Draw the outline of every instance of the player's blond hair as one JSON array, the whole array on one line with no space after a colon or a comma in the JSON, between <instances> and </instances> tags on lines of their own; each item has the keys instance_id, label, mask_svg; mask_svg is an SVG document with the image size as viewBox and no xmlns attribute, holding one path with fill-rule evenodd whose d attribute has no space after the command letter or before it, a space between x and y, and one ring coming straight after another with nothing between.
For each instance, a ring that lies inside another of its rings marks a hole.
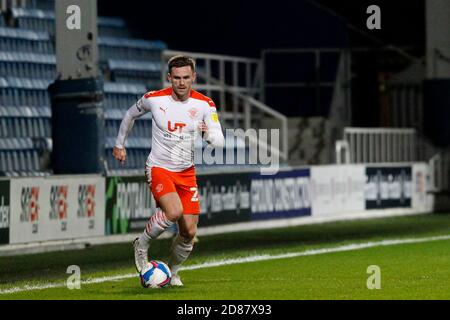
<instances>
[{"instance_id":1,"label":"player's blond hair","mask_svg":"<svg viewBox=\"0 0 450 320\"><path fill-rule=\"evenodd\" d=\"M176 67L177 68L186 66L190 66L193 72L195 72L195 60L192 58L187 56L181 55L176 55L171 58L168 62L168 70L170 74L172 69L172 68Z\"/></svg>"}]
</instances>

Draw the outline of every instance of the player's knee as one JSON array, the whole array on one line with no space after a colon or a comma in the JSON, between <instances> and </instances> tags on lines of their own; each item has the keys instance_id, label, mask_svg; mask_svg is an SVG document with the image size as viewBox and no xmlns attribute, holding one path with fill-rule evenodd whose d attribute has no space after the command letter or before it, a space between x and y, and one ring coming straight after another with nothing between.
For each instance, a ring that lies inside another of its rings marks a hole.
<instances>
[{"instance_id":1,"label":"player's knee","mask_svg":"<svg viewBox=\"0 0 450 320\"><path fill-rule=\"evenodd\" d=\"M180 236L185 239L186 242L190 242L195 238L196 234L196 228L190 228L186 230L180 230Z\"/></svg>"},{"instance_id":2,"label":"player's knee","mask_svg":"<svg viewBox=\"0 0 450 320\"><path fill-rule=\"evenodd\" d=\"M172 221L177 221L182 216L183 212L183 208L178 206L174 206L169 208L165 211L167 218Z\"/></svg>"}]
</instances>

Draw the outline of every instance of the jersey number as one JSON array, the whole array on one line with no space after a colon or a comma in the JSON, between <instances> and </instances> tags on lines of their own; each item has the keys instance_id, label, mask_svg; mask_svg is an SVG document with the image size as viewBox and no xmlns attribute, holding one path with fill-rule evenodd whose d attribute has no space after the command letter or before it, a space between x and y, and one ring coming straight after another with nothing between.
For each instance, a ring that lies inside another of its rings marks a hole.
<instances>
[{"instance_id":1,"label":"jersey number","mask_svg":"<svg viewBox=\"0 0 450 320\"><path fill-rule=\"evenodd\" d=\"M191 202L197 202L199 201L198 194L198 189L196 187L192 187L191 186L190 191L193 191L194 193L192 199L191 197Z\"/></svg>"}]
</instances>

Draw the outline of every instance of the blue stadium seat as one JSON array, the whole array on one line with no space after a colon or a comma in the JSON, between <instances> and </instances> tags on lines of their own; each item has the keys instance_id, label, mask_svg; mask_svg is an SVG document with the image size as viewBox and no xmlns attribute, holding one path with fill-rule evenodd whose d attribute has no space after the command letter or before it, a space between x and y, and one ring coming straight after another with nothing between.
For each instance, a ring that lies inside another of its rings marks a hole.
<instances>
[{"instance_id":1,"label":"blue stadium seat","mask_svg":"<svg viewBox=\"0 0 450 320\"><path fill-rule=\"evenodd\" d=\"M118 133L121 122L126 111L126 109L105 109L105 133L106 137L116 137ZM140 137L144 138L151 139L151 132L152 120L151 113L148 113L136 120L130 133L128 137Z\"/></svg>"},{"instance_id":2,"label":"blue stadium seat","mask_svg":"<svg viewBox=\"0 0 450 320\"><path fill-rule=\"evenodd\" d=\"M12 8L11 11L13 19L17 22L18 28L47 32L51 35L55 35L55 13L53 8L45 10L30 8ZM130 35L126 27L124 19L113 17L98 17L97 21L98 27L98 32L100 36L113 37L129 37Z\"/></svg>"},{"instance_id":3,"label":"blue stadium seat","mask_svg":"<svg viewBox=\"0 0 450 320\"><path fill-rule=\"evenodd\" d=\"M126 38L131 36L126 26L125 22L122 18L114 17L98 17L97 21L98 27L99 36L112 37Z\"/></svg>"},{"instance_id":4,"label":"blue stadium seat","mask_svg":"<svg viewBox=\"0 0 450 320\"><path fill-rule=\"evenodd\" d=\"M17 22L17 26L18 28L31 30L43 32L47 32L51 35L55 35L55 15L54 11L46 11L37 9L19 8L12 8L11 11L13 19Z\"/></svg>"},{"instance_id":5,"label":"blue stadium seat","mask_svg":"<svg viewBox=\"0 0 450 320\"><path fill-rule=\"evenodd\" d=\"M47 90L48 86L56 77L56 65L54 35L55 23L54 0L26 0L26 8L13 8L7 15L12 19L7 23L17 28L6 27L5 15L0 14L0 175L18 176L46 174L39 165L44 158L41 151L49 152L52 148L51 129L51 112L49 96ZM132 39L123 18L98 17L99 38L98 39L100 62L111 75L112 82L104 82L105 133L107 137L105 144L106 159L110 168L142 171L151 148L151 133L152 119L150 113L135 121L133 129L127 140L128 158L125 167L112 158L111 153L123 116L127 109L149 90L155 90L161 88L161 51L167 48L163 42Z\"/></svg>"},{"instance_id":6,"label":"blue stadium seat","mask_svg":"<svg viewBox=\"0 0 450 320\"><path fill-rule=\"evenodd\" d=\"M31 30L25 30L13 28L0 27L0 47L2 51L14 51L34 53L50 54L54 54L54 44L51 40L49 34L45 32L38 32Z\"/></svg>"},{"instance_id":7,"label":"blue stadium seat","mask_svg":"<svg viewBox=\"0 0 450 320\"><path fill-rule=\"evenodd\" d=\"M111 75L111 79L116 82L131 83L138 83L145 84L147 88L151 90L155 90L161 87L161 71L162 69L161 62L154 62L150 61L146 62L125 60L109 59L107 62L107 66Z\"/></svg>"},{"instance_id":8,"label":"blue stadium seat","mask_svg":"<svg viewBox=\"0 0 450 320\"><path fill-rule=\"evenodd\" d=\"M167 48L164 42L158 41L152 41L136 39L107 37L99 37L98 41L100 56L102 60L115 59L140 60L160 62L161 60L161 51Z\"/></svg>"},{"instance_id":9,"label":"blue stadium seat","mask_svg":"<svg viewBox=\"0 0 450 320\"><path fill-rule=\"evenodd\" d=\"M120 83L108 82L104 82L104 100L103 104L105 109L127 109L133 105L141 96L147 92L145 85L133 84Z\"/></svg>"},{"instance_id":10,"label":"blue stadium seat","mask_svg":"<svg viewBox=\"0 0 450 320\"><path fill-rule=\"evenodd\" d=\"M43 108L29 107L8 107L2 106L0 109L0 138L16 138L20 137L41 138L47 138L51 137L51 110L47 107Z\"/></svg>"},{"instance_id":11,"label":"blue stadium seat","mask_svg":"<svg viewBox=\"0 0 450 320\"><path fill-rule=\"evenodd\" d=\"M26 3L26 7L29 8L45 10L54 10L55 6L55 0L28 0Z\"/></svg>"},{"instance_id":12,"label":"blue stadium seat","mask_svg":"<svg viewBox=\"0 0 450 320\"><path fill-rule=\"evenodd\" d=\"M47 88L51 81L51 80L32 79L28 78L4 77L0 77L0 105L7 106L30 106L41 107L50 106L50 103Z\"/></svg>"},{"instance_id":13,"label":"blue stadium seat","mask_svg":"<svg viewBox=\"0 0 450 320\"><path fill-rule=\"evenodd\" d=\"M135 138L129 137L126 142L127 154L127 159L125 164L119 163L112 155L112 150L114 146L115 142L115 138L110 137L106 139L105 148L105 157L107 160L108 170L127 169L140 169L144 170L146 160L151 149L151 138Z\"/></svg>"},{"instance_id":14,"label":"blue stadium seat","mask_svg":"<svg viewBox=\"0 0 450 320\"><path fill-rule=\"evenodd\" d=\"M53 55L22 52L10 52L0 51L0 77L19 77L45 79L54 79L56 76L56 57Z\"/></svg>"},{"instance_id":15,"label":"blue stadium seat","mask_svg":"<svg viewBox=\"0 0 450 320\"><path fill-rule=\"evenodd\" d=\"M9 172L35 172L40 170L39 157L37 149L35 149L31 138L9 138L7 139L0 139L0 173L5 174Z\"/></svg>"}]
</instances>

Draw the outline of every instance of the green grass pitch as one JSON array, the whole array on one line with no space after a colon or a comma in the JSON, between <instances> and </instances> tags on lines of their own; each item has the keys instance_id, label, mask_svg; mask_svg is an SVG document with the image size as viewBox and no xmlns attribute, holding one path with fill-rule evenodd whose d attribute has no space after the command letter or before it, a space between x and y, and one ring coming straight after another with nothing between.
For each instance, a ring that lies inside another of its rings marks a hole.
<instances>
[{"instance_id":1,"label":"green grass pitch","mask_svg":"<svg viewBox=\"0 0 450 320\"><path fill-rule=\"evenodd\" d=\"M87 299L212 300L249 300L271 299L280 300L323 299L450 299L450 237L414 243L401 243L402 239L428 239L433 236L450 236L450 214L434 214L330 223L201 237L181 274L185 286L181 288L145 289L140 286L138 277L134 275L132 243L110 245L94 246L88 249L0 258L0 299ZM96 279L100 283L82 283L79 290L70 290L64 285L69 275L65 271L69 265L78 265L81 269L81 276L83 281ZM266 255L276 256L292 253L294 257L289 257L208 267L203 264L210 262ZM152 258L166 260L170 240L158 240L152 246L149 253ZM400 239L399 243L392 245L376 246L354 250L338 251L343 246L383 241L390 239ZM367 289L369 274L366 269L373 264L380 268L380 289ZM118 279L104 281L97 278L118 276ZM45 285L55 285L55 288L41 289ZM330 252L320 252L324 249L335 249ZM6 293L13 288L20 292Z\"/></svg>"}]
</instances>

